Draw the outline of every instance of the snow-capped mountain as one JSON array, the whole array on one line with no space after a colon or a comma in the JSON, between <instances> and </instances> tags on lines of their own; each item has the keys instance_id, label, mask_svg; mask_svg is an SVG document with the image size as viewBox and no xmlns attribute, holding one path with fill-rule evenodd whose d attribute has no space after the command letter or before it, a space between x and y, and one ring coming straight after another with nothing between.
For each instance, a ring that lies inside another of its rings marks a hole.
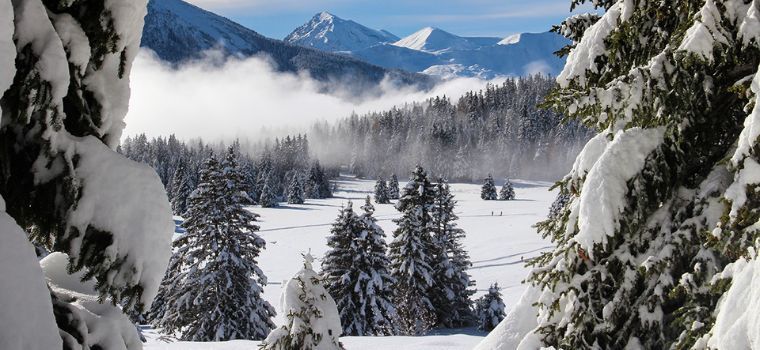
<instances>
[{"instance_id":1,"label":"snow-capped mountain","mask_svg":"<svg viewBox=\"0 0 760 350\"><path fill-rule=\"evenodd\" d=\"M153 50L159 58L172 63L178 63L188 59L201 57L204 51L216 48L228 54L246 57L261 53L270 55L278 70L290 72L307 71L316 79L326 81L341 80L359 84L377 84L387 76L402 84L430 85L432 81L428 76L406 72L391 68L385 68L362 61L356 58L291 44L283 41L268 38L226 18L204 10L181 0L149 0L141 46ZM391 40L395 37L380 33Z\"/></svg>"},{"instance_id":2,"label":"snow-capped mountain","mask_svg":"<svg viewBox=\"0 0 760 350\"><path fill-rule=\"evenodd\" d=\"M400 39L391 33L383 30L376 30L369 28L350 20L345 20L327 12L321 12L313 17L310 21L298 28L286 37L284 41L302 46L311 47L326 51L341 52L343 51L348 52L360 50L376 45L388 42L393 42Z\"/></svg>"},{"instance_id":3,"label":"snow-capped mountain","mask_svg":"<svg viewBox=\"0 0 760 350\"><path fill-rule=\"evenodd\" d=\"M469 41L465 38L457 36L437 28L431 27L426 27L394 43L395 46L404 47L414 50L435 53L441 53L449 51L464 50L470 50L478 48L480 45Z\"/></svg>"},{"instance_id":4,"label":"snow-capped mountain","mask_svg":"<svg viewBox=\"0 0 760 350\"><path fill-rule=\"evenodd\" d=\"M510 75L515 76L540 72L555 75L564 67L564 59L557 58L553 53L569 43L564 37L550 32L540 33L521 33L504 38L488 37L464 37L449 33L439 28L427 27L397 41L382 36L380 31L373 30L354 22L324 12L314 16L311 20L286 37L287 42L333 52L341 52L382 67L395 68L445 77L464 76L476 76L487 78ZM373 33L362 35L358 33Z\"/></svg>"}]
</instances>

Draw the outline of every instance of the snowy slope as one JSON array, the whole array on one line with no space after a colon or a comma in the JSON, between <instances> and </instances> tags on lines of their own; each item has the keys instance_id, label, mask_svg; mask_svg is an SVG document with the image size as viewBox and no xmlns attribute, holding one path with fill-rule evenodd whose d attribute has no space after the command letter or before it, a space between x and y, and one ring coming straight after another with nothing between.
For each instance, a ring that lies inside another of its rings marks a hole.
<instances>
[{"instance_id":1,"label":"snowy slope","mask_svg":"<svg viewBox=\"0 0 760 350\"><path fill-rule=\"evenodd\" d=\"M180 0L150 0L148 4L148 13L146 17L141 46L152 50L163 60L174 63L203 56L204 51L211 49L219 49L228 54L245 57L257 54L265 54L270 56L279 71L295 72L306 71L320 81L348 78L353 82L375 84L387 76L398 82L405 84L418 84L428 86L433 82L428 76L384 68L347 56L312 49L265 37L239 24Z\"/></svg>"},{"instance_id":2,"label":"snowy slope","mask_svg":"<svg viewBox=\"0 0 760 350\"><path fill-rule=\"evenodd\" d=\"M478 48L478 44L469 41L465 38L457 36L434 27L426 27L394 43L395 46L404 47L414 50L435 53L439 53L457 50L470 50Z\"/></svg>"},{"instance_id":3,"label":"snowy slope","mask_svg":"<svg viewBox=\"0 0 760 350\"><path fill-rule=\"evenodd\" d=\"M393 34L386 31L380 31L369 28L350 20L345 20L327 12L321 12L313 17L310 21L298 28L286 37L284 41L290 43L307 47L311 47L326 51L339 52L344 51L349 52L363 49L380 44L396 41L400 39Z\"/></svg>"},{"instance_id":4,"label":"snowy slope","mask_svg":"<svg viewBox=\"0 0 760 350\"><path fill-rule=\"evenodd\" d=\"M438 28L426 27L402 39L394 41L385 33L371 29L349 20L341 19L328 13L324 12L317 15L286 37L287 42L331 52L340 52L379 66L423 73L446 78L462 76L476 76L484 78L493 78L499 76L518 76L540 72L556 76L564 66L564 60L557 57L552 54L570 42L556 33L521 33L504 38L482 37L463 37L452 34Z\"/></svg>"},{"instance_id":5,"label":"snowy slope","mask_svg":"<svg viewBox=\"0 0 760 350\"><path fill-rule=\"evenodd\" d=\"M497 281L503 288L504 299L509 311L526 287L520 283L529 271L523 265L523 260L537 255L551 246L538 235L532 225L545 217L556 194L548 191L549 183L522 181L514 181L517 201L484 201L480 199L480 185L470 184L451 184L452 191L458 203L456 213L460 216L459 224L467 233L464 243L470 254L473 265L470 272L476 282L477 293L475 297L485 294L490 284ZM342 205L349 199L359 204L372 190L375 182L342 177L338 182L339 189L335 198L320 200L309 200L303 205L282 204L280 208L268 208L250 207L253 211L261 215L260 234L268 243L258 262L270 281L265 288L264 297L274 305L278 305L283 283L303 267L300 253L310 251L319 259L327 251L326 240L330 227ZM471 349L483 339L486 333L468 329L444 330L423 337L342 337L341 340L347 349L411 349ZM205 343L164 343L156 339L161 336L150 330L146 349L244 349L255 348L255 342L237 341L213 344ZM400 216L392 205L376 205L376 216L379 224L385 231L389 242L396 226L391 220ZM275 321L278 325L283 323L283 315L278 315Z\"/></svg>"}]
</instances>

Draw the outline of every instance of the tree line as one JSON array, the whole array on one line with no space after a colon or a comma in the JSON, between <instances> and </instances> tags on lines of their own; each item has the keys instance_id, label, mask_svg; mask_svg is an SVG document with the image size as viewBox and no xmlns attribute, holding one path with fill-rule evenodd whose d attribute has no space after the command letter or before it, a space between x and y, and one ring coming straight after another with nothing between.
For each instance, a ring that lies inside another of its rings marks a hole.
<instances>
[{"instance_id":1,"label":"tree line","mask_svg":"<svg viewBox=\"0 0 760 350\"><path fill-rule=\"evenodd\" d=\"M259 204L264 207L277 206L279 202L302 203L305 198L330 198L333 192L328 179L338 177L338 168L327 169L321 166L320 162L311 158L309 148L309 141L305 135L287 136L265 145L257 156L242 151L239 141L235 141L230 145L234 150L239 163L242 179L241 186L248 196L249 200L248 204ZM223 154L227 146L223 143L213 145L200 140L186 142L179 140L173 135L148 139L144 133L131 137L126 137L116 150L129 158L150 165L155 169L166 189L175 214L182 215L187 209L187 202L192 191L198 187L202 165L210 156Z\"/></svg>"},{"instance_id":2,"label":"tree line","mask_svg":"<svg viewBox=\"0 0 760 350\"><path fill-rule=\"evenodd\" d=\"M562 123L563 115L538 107L555 83L553 79L539 75L507 79L500 85L489 84L484 90L468 92L453 103L447 96L439 96L425 101L392 108L387 111L369 113L361 116L355 114L333 123L323 122L314 124L307 133L314 142L314 155L331 164L346 165L357 176L375 178L404 173L418 164L422 165L434 176L456 181L473 181L488 173L497 173L515 177L554 180L565 174L586 140L592 135L591 130L576 121Z\"/></svg>"}]
</instances>

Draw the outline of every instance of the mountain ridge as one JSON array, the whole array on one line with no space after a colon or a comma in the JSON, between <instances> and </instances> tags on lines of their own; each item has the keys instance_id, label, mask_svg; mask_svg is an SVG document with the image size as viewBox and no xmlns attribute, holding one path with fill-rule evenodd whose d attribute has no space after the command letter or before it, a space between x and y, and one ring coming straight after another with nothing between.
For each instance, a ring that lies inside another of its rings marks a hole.
<instances>
[{"instance_id":1,"label":"mountain ridge","mask_svg":"<svg viewBox=\"0 0 760 350\"><path fill-rule=\"evenodd\" d=\"M378 39L374 41L374 45L357 45L349 41L355 36L339 32L345 27L335 26L319 31L314 28L314 19L326 12L322 12L287 36L286 41L299 45L310 45L325 51L340 52L385 68L394 68L448 78L460 76L475 76L488 79L500 76L518 76L540 72L553 75L558 74L564 66L564 60L552 54L569 43L567 39L557 34L549 32L539 33L520 33L503 38L491 37L465 37L456 35L436 27L426 27L396 41ZM332 22L350 22L368 30L375 31L357 23L330 14ZM311 44L326 38L332 45ZM308 35L317 31L319 35ZM340 47L339 51L333 47Z\"/></svg>"},{"instance_id":2,"label":"mountain ridge","mask_svg":"<svg viewBox=\"0 0 760 350\"><path fill-rule=\"evenodd\" d=\"M268 38L233 21L180 0L149 0L141 47L151 49L160 59L176 65L191 60L202 58L205 51L216 49L228 56L247 57L260 54L265 54L271 57L277 71L286 72L307 72L314 78L320 81L349 81L357 86L364 87L378 84L385 79L404 85L430 86L435 82L427 75L406 72L398 69L381 67L354 57L295 45L279 40Z\"/></svg>"}]
</instances>

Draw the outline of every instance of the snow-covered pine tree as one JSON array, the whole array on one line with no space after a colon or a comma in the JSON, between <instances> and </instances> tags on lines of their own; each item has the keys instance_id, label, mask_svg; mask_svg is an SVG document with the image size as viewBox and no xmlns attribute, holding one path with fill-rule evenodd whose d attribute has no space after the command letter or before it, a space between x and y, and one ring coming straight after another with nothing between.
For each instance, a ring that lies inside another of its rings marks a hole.
<instances>
[{"instance_id":1,"label":"snow-covered pine tree","mask_svg":"<svg viewBox=\"0 0 760 350\"><path fill-rule=\"evenodd\" d=\"M339 214L331 228L327 243L329 248L322 261L322 274L326 289L337 303L342 325L347 329L356 329L353 321L363 311L359 308L360 304L354 297L355 284L359 281L351 279L352 275L351 272L354 264L354 260L361 248L356 240L357 235L363 231L359 218L353 210L353 203L349 200L346 205L340 210Z\"/></svg>"},{"instance_id":2,"label":"snow-covered pine tree","mask_svg":"<svg viewBox=\"0 0 760 350\"><path fill-rule=\"evenodd\" d=\"M270 181L265 181L263 185L258 203L260 204L262 208L272 208L278 206L277 196L274 191L273 186L270 185Z\"/></svg>"},{"instance_id":3,"label":"snow-covered pine tree","mask_svg":"<svg viewBox=\"0 0 760 350\"><path fill-rule=\"evenodd\" d=\"M377 224L373 216L374 208L369 201L369 195L363 208L364 212L360 217L353 210L351 200L340 212L331 229L331 235L328 239L329 249L322 262L322 273L326 287L332 297L336 300L343 329L343 334L360 336L367 335L395 335L395 309L391 301L393 293L391 287L393 280L388 271L389 260L386 255L385 233Z\"/></svg>"},{"instance_id":4,"label":"snow-covered pine tree","mask_svg":"<svg viewBox=\"0 0 760 350\"><path fill-rule=\"evenodd\" d=\"M481 190L481 199L486 200L494 200L498 199L496 187L494 183L493 177L489 173L487 178L486 178Z\"/></svg>"},{"instance_id":5,"label":"snow-covered pine tree","mask_svg":"<svg viewBox=\"0 0 760 350\"><path fill-rule=\"evenodd\" d=\"M388 195L389 199L394 200L395 200L399 199L400 195L399 183L396 174L391 174L391 178L388 182Z\"/></svg>"},{"instance_id":6,"label":"snow-covered pine tree","mask_svg":"<svg viewBox=\"0 0 760 350\"><path fill-rule=\"evenodd\" d=\"M393 301L393 286L395 282L390 273L390 261L387 255L387 246L383 229L378 225L374 213L374 208L368 195L362 208L363 212L359 218L363 230L357 236L357 242L360 247L359 254L354 259L354 273L359 286L356 298L360 304L359 309L364 311L359 314L364 319L357 322L363 326L356 328L355 335L393 335L397 333L396 318L396 311ZM350 335L354 332L347 333L348 328L344 325L344 334Z\"/></svg>"},{"instance_id":7,"label":"snow-covered pine tree","mask_svg":"<svg viewBox=\"0 0 760 350\"><path fill-rule=\"evenodd\" d=\"M251 200L251 204L257 204L260 197L260 195L257 191L257 186L256 181L257 179L255 167L252 163L250 159L246 161L242 162L241 168L241 172L243 176L243 181L244 185L243 190L247 192L248 195Z\"/></svg>"},{"instance_id":8,"label":"snow-covered pine tree","mask_svg":"<svg viewBox=\"0 0 760 350\"><path fill-rule=\"evenodd\" d=\"M193 190L191 186L188 170L184 162L181 159L176 170L172 178L172 192L171 201L172 209L175 215L181 215L187 210L187 201L189 196Z\"/></svg>"},{"instance_id":9,"label":"snow-covered pine tree","mask_svg":"<svg viewBox=\"0 0 760 350\"><path fill-rule=\"evenodd\" d=\"M180 273L184 262L184 256L181 255L175 252L171 257L163 279L159 288L158 292L145 316L148 322L154 325L158 325L166 313L168 307L172 305L172 301L168 299L171 295L171 291L175 290L180 280L176 278Z\"/></svg>"},{"instance_id":10,"label":"snow-covered pine tree","mask_svg":"<svg viewBox=\"0 0 760 350\"><path fill-rule=\"evenodd\" d=\"M316 160L309 171L306 187L306 193L308 198L319 199L326 198L330 198L332 194L329 180L326 176L318 160Z\"/></svg>"},{"instance_id":11,"label":"snow-covered pine tree","mask_svg":"<svg viewBox=\"0 0 760 350\"><path fill-rule=\"evenodd\" d=\"M393 220L399 226L393 233L394 239L390 245L389 256L391 263L391 273L396 282L394 289L394 303L397 309L399 330L401 334L414 335L421 335L426 333L436 322L435 310L430 299L430 289L433 284L433 267L436 248L433 244L431 211L435 198L435 188L430 182L422 166L417 166L413 172L410 180L406 185L395 208L403 215L398 219Z\"/></svg>"},{"instance_id":12,"label":"snow-covered pine tree","mask_svg":"<svg viewBox=\"0 0 760 350\"><path fill-rule=\"evenodd\" d=\"M466 326L472 324L474 319L470 297L476 292L472 288L475 283L467 272L471 265L468 254L462 242L466 233L455 224L458 218L454 212L456 203L447 182L440 178L435 186L435 197L431 212L433 240L435 251L433 267L433 285L430 292L431 300L436 312L438 325L449 328Z\"/></svg>"},{"instance_id":13,"label":"snow-covered pine tree","mask_svg":"<svg viewBox=\"0 0 760 350\"><path fill-rule=\"evenodd\" d=\"M572 196L568 193L560 191L555 199L552 203L549 209L548 219L555 219L562 214L564 208Z\"/></svg>"},{"instance_id":14,"label":"snow-covered pine tree","mask_svg":"<svg viewBox=\"0 0 760 350\"><path fill-rule=\"evenodd\" d=\"M286 316L286 323L282 326L273 330L259 346L260 350L299 350L303 349L326 350L340 350L344 349L339 340L341 333L340 317L334 300L323 286L323 282L313 269L312 264L314 259L309 252L304 257L304 268L284 285L283 292L281 310Z\"/></svg>"},{"instance_id":15,"label":"snow-covered pine tree","mask_svg":"<svg viewBox=\"0 0 760 350\"><path fill-rule=\"evenodd\" d=\"M499 193L499 200L514 200L515 198L515 192L512 184L509 178L507 178Z\"/></svg>"},{"instance_id":16,"label":"snow-covered pine tree","mask_svg":"<svg viewBox=\"0 0 760 350\"><path fill-rule=\"evenodd\" d=\"M374 196L376 204L390 204L389 191L386 182L381 176L377 181L374 188Z\"/></svg>"},{"instance_id":17,"label":"snow-covered pine tree","mask_svg":"<svg viewBox=\"0 0 760 350\"><path fill-rule=\"evenodd\" d=\"M475 312L478 319L478 329L488 331L493 330L505 317L505 305L502 298L501 289L498 285L498 283L494 283L489 288L488 293L484 295L476 301L476 310Z\"/></svg>"},{"instance_id":18,"label":"snow-covered pine tree","mask_svg":"<svg viewBox=\"0 0 760 350\"><path fill-rule=\"evenodd\" d=\"M229 200L233 200L238 205L247 204L251 202L245 189L247 187L240 163L239 144L233 142L233 145L227 147L227 151L224 156L224 158L220 163L221 176L227 181L227 188L234 192L230 194Z\"/></svg>"},{"instance_id":19,"label":"snow-covered pine tree","mask_svg":"<svg viewBox=\"0 0 760 350\"><path fill-rule=\"evenodd\" d=\"M199 186L191 195L184 225L188 232L174 241L177 256L181 261L180 272L162 285L167 287L166 299L170 304L166 306L161 317L155 324L168 333L178 333L183 340L198 341L218 341L234 339L263 339L274 326L271 320L275 313L273 308L261 296L266 278L255 260L265 245L265 241L256 234L258 227L254 223L256 216L243 208L246 196L239 186L240 174L236 167L236 154L228 153L223 163L219 163L213 155L207 160L201 172Z\"/></svg>"},{"instance_id":20,"label":"snow-covered pine tree","mask_svg":"<svg viewBox=\"0 0 760 350\"><path fill-rule=\"evenodd\" d=\"M289 183L287 202L290 204L304 204L304 189L302 185L300 180L300 176L298 173L294 173L291 180L290 185Z\"/></svg>"},{"instance_id":21,"label":"snow-covered pine tree","mask_svg":"<svg viewBox=\"0 0 760 350\"><path fill-rule=\"evenodd\" d=\"M510 339L493 339L506 349L516 348L518 341L557 348L734 349L760 343L760 334L738 326L759 312L750 299L748 280L758 278L757 233L760 175L758 137L760 75L756 74L760 63L758 3L738 0L697 0L670 2L607 0L593 3L602 7L603 16L572 16L555 29L573 40L564 70L557 78L559 86L546 101L553 107L601 132L587 143L571 171L558 186L571 196L561 213L538 225L541 234L552 239L557 248L536 259L525 301L511 310L515 315L538 314L529 324L523 322ZM492 334L506 334L514 330L506 329ZM483 348L497 343L487 339Z\"/></svg>"},{"instance_id":22,"label":"snow-covered pine tree","mask_svg":"<svg viewBox=\"0 0 760 350\"><path fill-rule=\"evenodd\" d=\"M150 306L170 255L171 209L162 183L155 171L114 152L121 137L130 94L129 77L133 61L138 52L147 1L115 0L104 2L74 1L0 1L0 137L4 145L0 149L0 222L4 280L0 289L0 315L12 318L0 328L0 340L11 347L58 349L75 346L136 348L141 345L128 342L136 335L121 320L120 310L107 304L119 304L127 311ZM31 228L31 239L52 252L67 253L65 258L47 262L68 265L63 274L71 273L95 282L92 302L73 303L74 297L62 288L48 288L30 239L22 228Z\"/></svg>"}]
</instances>

